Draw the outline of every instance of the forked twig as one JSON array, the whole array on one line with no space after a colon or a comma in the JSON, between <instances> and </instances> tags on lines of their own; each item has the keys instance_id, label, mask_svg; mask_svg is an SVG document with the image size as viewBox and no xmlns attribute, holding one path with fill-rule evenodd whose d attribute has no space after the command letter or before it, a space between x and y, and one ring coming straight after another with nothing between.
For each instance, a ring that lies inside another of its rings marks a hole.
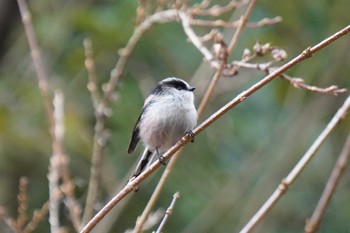
<instances>
[{"instance_id":1,"label":"forked twig","mask_svg":"<svg viewBox=\"0 0 350 233\"><path fill-rule=\"evenodd\" d=\"M23 233L32 233L36 228L39 223L44 220L46 215L48 214L49 208L49 202L45 202L41 208L42 209L36 210L35 210L32 218L26 226L23 231Z\"/></svg>"}]
</instances>

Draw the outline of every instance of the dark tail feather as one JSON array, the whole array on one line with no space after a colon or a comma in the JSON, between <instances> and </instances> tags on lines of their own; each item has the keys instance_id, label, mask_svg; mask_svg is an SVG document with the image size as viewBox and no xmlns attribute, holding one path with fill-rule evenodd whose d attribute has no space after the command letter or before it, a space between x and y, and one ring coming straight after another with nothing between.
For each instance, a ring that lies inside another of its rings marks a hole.
<instances>
[{"instance_id":1,"label":"dark tail feather","mask_svg":"<svg viewBox=\"0 0 350 233\"><path fill-rule=\"evenodd\" d=\"M151 157L153 153L146 148L146 149L142 155L138 164L137 165L132 177L133 178L135 178L140 175L145 168L146 168L149 163Z\"/></svg>"}]
</instances>

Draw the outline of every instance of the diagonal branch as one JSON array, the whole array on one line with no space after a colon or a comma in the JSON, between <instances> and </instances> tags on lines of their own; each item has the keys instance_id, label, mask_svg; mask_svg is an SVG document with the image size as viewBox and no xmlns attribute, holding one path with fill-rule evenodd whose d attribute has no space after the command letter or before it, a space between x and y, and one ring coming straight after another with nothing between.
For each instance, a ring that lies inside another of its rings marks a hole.
<instances>
[{"instance_id":1,"label":"diagonal branch","mask_svg":"<svg viewBox=\"0 0 350 233\"><path fill-rule=\"evenodd\" d=\"M174 207L177 200L180 196L179 192L177 192L173 195L173 199L170 205L167 209L163 219L160 224L160 225L157 230L156 233L161 233L165 225L169 218L172 213Z\"/></svg>"},{"instance_id":2,"label":"diagonal branch","mask_svg":"<svg viewBox=\"0 0 350 233\"><path fill-rule=\"evenodd\" d=\"M311 57L312 55L341 37L347 34L350 30L350 25L349 25L321 42L312 47L310 47L305 50L299 55L279 68L245 91L244 91L228 103L213 114L202 123L193 131L194 135L198 135L199 134L232 108L242 102L251 95L276 78L289 69L307 58ZM126 196L131 192L144 180L154 172L157 168L161 166L160 162L157 160L146 170L133 180L129 182L126 186L109 201L93 218L82 230L81 233L86 233L91 231L112 208L116 205ZM165 160L169 159L172 155L191 140L192 136L185 135L182 139L166 152L163 156Z\"/></svg>"},{"instance_id":3,"label":"diagonal branch","mask_svg":"<svg viewBox=\"0 0 350 233\"><path fill-rule=\"evenodd\" d=\"M313 213L311 218L307 222L305 228L305 233L309 233L316 232L318 229L322 219L325 213L325 211L328 206L335 191L336 186L338 185L339 181L345 170L350 154L350 133L341 152L341 153L330 176L323 193Z\"/></svg>"}]
</instances>

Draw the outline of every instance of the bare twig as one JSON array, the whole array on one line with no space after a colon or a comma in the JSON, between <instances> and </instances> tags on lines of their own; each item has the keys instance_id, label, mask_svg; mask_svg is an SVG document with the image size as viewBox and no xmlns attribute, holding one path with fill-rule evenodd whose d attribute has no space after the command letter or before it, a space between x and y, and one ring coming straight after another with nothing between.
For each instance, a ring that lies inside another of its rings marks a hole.
<instances>
[{"instance_id":1,"label":"bare twig","mask_svg":"<svg viewBox=\"0 0 350 233\"><path fill-rule=\"evenodd\" d=\"M51 232L55 233L59 232L60 228L59 213L59 201L61 197L61 192L59 188L60 184L60 169L61 151L54 150L50 160L49 172L48 176L49 184L49 213L50 211L49 219L51 230ZM63 96L61 92L56 92L54 99L54 109L55 107L54 116L54 120L57 124L54 127L54 131L53 131L55 139L56 144L60 144L63 137L63 130L62 126L63 122Z\"/></svg>"},{"instance_id":2,"label":"bare twig","mask_svg":"<svg viewBox=\"0 0 350 233\"><path fill-rule=\"evenodd\" d=\"M86 38L84 41L85 57L85 66L87 70L88 74L89 81L87 86L90 93L95 113L96 122L94 130L94 136L93 149L91 161L90 174L89 183L87 191L87 196L84 209L81 225L80 227L86 224L92 217L98 189L98 183L100 175L101 169L101 162L102 150L106 143L104 131L105 129L105 111L102 107L101 98L97 87L95 70L95 66L93 58L93 52L92 43L90 39Z\"/></svg>"},{"instance_id":3,"label":"bare twig","mask_svg":"<svg viewBox=\"0 0 350 233\"><path fill-rule=\"evenodd\" d=\"M50 169L56 170L57 169L54 173L58 172L58 174L54 174L54 176L59 175L54 179L61 179L62 183L60 186L60 191L64 194L65 198L65 202L70 215L71 220L75 229L78 230L80 225L80 215L81 209L74 196L74 184L70 177L68 166L68 159L63 150L63 141L65 128L64 125L64 96L62 92L56 90L54 97L54 118L55 124L54 131L57 147L54 147L54 152L52 156L53 163L50 165ZM56 197L56 192L58 192L54 186L53 194L53 201ZM59 185L59 180L57 180L53 186Z\"/></svg>"},{"instance_id":4,"label":"bare twig","mask_svg":"<svg viewBox=\"0 0 350 233\"><path fill-rule=\"evenodd\" d=\"M51 134L52 140L53 154L50 161L50 165L48 177L49 181L50 197L50 216L51 232L58 232L59 228L58 207L59 183L59 178L62 177L69 203L75 202L73 196L72 185L67 166L67 159L64 154L62 145L64 128L63 125L63 105L58 107L61 109L56 109L56 120L55 118L53 109L49 95L47 77L44 71L43 64L36 38L34 32L31 20L31 16L26 3L25 0L18 0L18 3L31 53L32 58L38 78L40 91L44 102L45 108L49 123L49 130ZM60 103L61 98L56 95L56 99L58 106ZM70 189L66 189L69 185ZM72 213L71 208L69 213ZM68 207L73 205L72 203ZM61 122L56 122L57 120Z\"/></svg>"},{"instance_id":5,"label":"bare twig","mask_svg":"<svg viewBox=\"0 0 350 233\"><path fill-rule=\"evenodd\" d=\"M0 207L0 219L2 219L4 223L8 226L9 230L11 230L11 232L15 233L20 232L21 229L19 229L16 221L7 215L9 214L7 213L5 208L4 207Z\"/></svg>"},{"instance_id":6,"label":"bare twig","mask_svg":"<svg viewBox=\"0 0 350 233\"><path fill-rule=\"evenodd\" d=\"M251 95L292 67L305 59L310 57L321 49L343 36L347 34L350 30L350 25L349 25L323 41L312 47L306 48L302 53L273 72L260 81L241 93L228 103L213 114L202 123L193 131L194 135L198 135L205 129L227 112L235 106L242 102ZM161 164L157 159L150 167L133 180L131 181L118 193L105 205L81 231L83 233L90 232L99 221L116 205L128 194L134 190L139 184L157 169ZM163 156L165 160L169 159L174 153L191 140L192 137L185 135L182 139L166 152Z\"/></svg>"},{"instance_id":7,"label":"bare twig","mask_svg":"<svg viewBox=\"0 0 350 233\"><path fill-rule=\"evenodd\" d=\"M173 195L173 199L170 205L167 209L163 219L161 223L160 224L160 225L157 230L156 233L161 233L165 225L169 218L172 213L173 209L178 198L180 197L179 192L177 192Z\"/></svg>"},{"instance_id":8,"label":"bare twig","mask_svg":"<svg viewBox=\"0 0 350 233\"><path fill-rule=\"evenodd\" d=\"M53 111L49 94L47 79L47 77L43 68L43 64L39 49L33 28L32 24L31 17L28 7L25 0L17 0L19 7L24 27L29 45L33 62L36 70L37 76L39 83L39 88L44 102L45 108L49 123L49 129L54 142L55 141L54 128L54 122Z\"/></svg>"},{"instance_id":9,"label":"bare twig","mask_svg":"<svg viewBox=\"0 0 350 233\"><path fill-rule=\"evenodd\" d=\"M103 102L104 102L103 106L106 106L111 99L116 86L124 70L128 59L136 44L144 33L146 31L152 26L157 23L165 23L175 21L178 17L178 10L175 9L165 10L166 11L157 12L152 15L148 17L141 23L136 27L125 48L121 49L119 52L120 57L114 69L112 70L110 79L104 88L105 92L105 96Z\"/></svg>"},{"instance_id":10,"label":"bare twig","mask_svg":"<svg viewBox=\"0 0 350 233\"><path fill-rule=\"evenodd\" d=\"M225 13L232 11L246 4L247 4L248 0L244 0L239 2L234 1L230 1L226 6L221 6L215 5L208 9L204 9L208 7L207 2L204 3L207 5L200 5L200 7L194 7L188 12L192 15L209 16L218 16Z\"/></svg>"},{"instance_id":11,"label":"bare twig","mask_svg":"<svg viewBox=\"0 0 350 233\"><path fill-rule=\"evenodd\" d=\"M137 220L136 225L133 232L135 233L140 231L142 228L142 226L145 222L152 209L156 202L169 176L175 165L178 158L179 158L183 148L180 148L174 155L170 160L170 161L167 165L156 187L147 203L147 204L141 215Z\"/></svg>"},{"instance_id":12,"label":"bare twig","mask_svg":"<svg viewBox=\"0 0 350 233\"><path fill-rule=\"evenodd\" d=\"M81 211L81 207L79 203L77 201L74 196L74 192L75 186L73 182L69 177L68 168L67 158L64 154L63 161L59 164L61 164L61 170L63 169L62 173L63 173L62 177L63 183L61 186L61 191L64 193L65 197L65 204L69 212L70 217L70 221L71 220L75 230L77 231L80 229L81 221L81 216L80 218ZM63 170L67 169L66 172Z\"/></svg>"},{"instance_id":13,"label":"bare twig","mask_svg":"<svg viewBox=\"0 0 350 233\"><path fill-rule=\"evenodd\" d=\"M97 81L95 67L95 63L93 57L93 46L91 41L90 38L85 38L83 44L84 44L85 56L85 65L88 75L89 83L88 81L87 88L90 93L92 102L95 109L98 109L101 99L97 84Z\"/></svg>"},{"instance_id":14,"label":"bare twig","mask_svg":"<svg viewBox=\"0 0 350 233\"><path fill-rule=\"evenodd\" d=\"M233 28L237 28L240 24L240 20L232 22L229 22L221 20L211 20L195 19L191 19L190 24L193 26L213 27ZM268 26L279 23L282 21L282 17L278 16L275 17L270 19L271 18L264 18L257 22L247 22L245 26L247 28L257 28L261 27Z\"/></svg>"},{"instance_id":15,"label":"bare twig","mask_svg":"<svg viewBox=\"0 0 350 233\"><path fill-rule=\"evenodd\" d=\"M245 13L240 19L240 20L239 24L231 41L229 45L228 46L227 51L228 55L229 53L230 55L233 50L233 49L237 42L240 34L244 27L247 22L248 18L250 15L253 9L256 0L251 0Z\"/></svg>"},{"instance_id":16,"label":"bare twig","mask_svg":"<svg viewBox=\"0 0 350 233\"><path fill-rule=\"evenodd\" d=\"M281 78L290 82L294 87L299 89L303 89L319 93L327 94L336 96L337 95L343 93L344 93L348 90L345 88L338 88L338 86L334 85L327 87L324 88L310 85L305 83L305 81L301 78L291 77L286 74L281 74L280 77ZM233 61L232 64L238 67L242 67L250 69L254 69L263 71L269 74L275 70L279 68L277 67L273 67L271 66L273 62L259 63L250 63L239 61Z\"/></svg>"},{"instance_id":17,"label":"bare twig","mask_svg":"<svg viewBox=\"0 0 350 233\"><path fill-rule=\"evenodd\" d=\"M334 85L325 88L321 88L319 87L306 84L302 78L292 78L285 74L282 74L280 77L288 81L296 88L300 88L311 91L319 93L323 93L332 95L336 96L339 94L344 93L348 90L347 89L343 88L338 88L338 86Z\"/></svg>"},{"instance_id":18,"label":"bare twig","mask_svg":"<svg viewBox=\"0 0 350 233\"><path fill-rule=\"evenodd\" d=\"M191 17L185 12L178 12L178 14L181 20L184 31L185 32L187 36L196 48L201 52L204 57L213 67L218 68L219 66L219 62L215 60L214 59L213 54L204 46L199 38L195 33L191 27L190 24Z\"/></svg>"},{"instance_id":19,"label":"bare twig","mask_svg":"<svg viewBox=\"0 0 350 233\"><path fill-rule=\"evenodd\" d=\"M336 163L327 183L323 193L313 213L311 218L307 222L305 228L305 233L309 233L316 232L318 229L322 219L334 193L340 179L346 167L350 154L350 134L349 134L341 153Z\"/></svg>"},{"instance_id":20,"label":"bare twig","mask_svg":"<svg viewBox=\"0 0 350 233\"><path fill-rule=\"evenodd\" d=\"M208 102L210 98L211 97L215 87L216 86L219 79L224 68L226 64L223 60L220 65L218 70L215 73L204 96L197 110L198 116L199 116L203 113L204 109Z\"/></svg>"},{"instance_id":21,"label":"bare twig","mask_svg":"<svg viewBox=\"0 0 350 233\"><path fill-rule=\"evenodd\" d=\"M263 205L250 220L246 225L240 232L245 233L251 232L256 225L261 221L277 202L287 191L296 179L301 173L308 163L313 157L322 144L339 123L345 118L350 108L350 95L344 103L338 110L326 127L314 142L308 150L299 161L286 178L284 178L272 195L268 199ZM309 49L312 50L314 47Z\"/></svg>"},{"instance_id":22,"label":"bare twig","mask_svg":"<svg viewBox=\"0 0 350 233\"><path fill-rule=\"evenodd\" d=\"M27 194L28 188L28 180L26 177L22 177L20 178L19 187L19 192L17 196L18 202L18 212L17 219L16 223L19 229L23 229L24 226L27 220L27 216L28 200L28 192Z\"/></svg>"},{"instance_id":23,"label":"bare twig","mask_svg":"<svg viewBox=\"0 0 350 233\"><path fill-rule=\"evenodd\" d=\"M36 210L35 209L33 216L31 220L26 226L23 231L23 233L30 233L34 231L39 223L44 220L49 210L49 202L45 202L41 208L42 209Z\"/></svg>"}]
</instances>

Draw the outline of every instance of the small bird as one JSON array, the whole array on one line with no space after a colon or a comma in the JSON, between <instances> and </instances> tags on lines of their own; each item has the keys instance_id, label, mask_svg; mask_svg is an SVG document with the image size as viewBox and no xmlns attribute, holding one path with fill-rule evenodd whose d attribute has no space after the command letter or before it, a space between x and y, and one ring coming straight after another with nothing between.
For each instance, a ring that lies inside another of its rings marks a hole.
<instances>
[{"instance_id":1,"label":"small bird","mask_svg":"<svg viewBox=\"0 0 350 233\"><path fill-rule=\"evenodd\" d=\"M156 154L160 162L164 164L162 155L161 154L165 152L178 142L186 133L191 133L197 123L197 112L194 103L194 96L193 92L195 88L190 86L188 83L181 79L173 77L169 77L159 82L155 88L151 91L149 95L145 100L141 113L134 127L128 150L129 154L133 152L141 138L145 146L145 150L136 168L132 177L133 178L137 177L148 165L152 161L151 157Z\"/></svg>"}]
</instances>

